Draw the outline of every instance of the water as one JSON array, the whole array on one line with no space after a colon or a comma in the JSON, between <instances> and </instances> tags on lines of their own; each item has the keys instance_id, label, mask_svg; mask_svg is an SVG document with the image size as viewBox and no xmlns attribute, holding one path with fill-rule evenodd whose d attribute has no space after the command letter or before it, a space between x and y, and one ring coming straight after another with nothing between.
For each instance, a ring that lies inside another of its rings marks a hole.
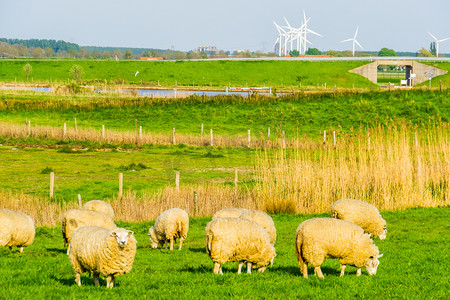
<instances>
[{"instance_id":1,"label":"water","mask_svg":"<svg viewBox=\"0 0 450 300\"><path fill-rule=\"evenodd\" d=\"M176 93L176 97L186 97L192 95L204 95L209 97L221 95L227 95L226 91L193 91L173 89L173 90L147 89L121 89L115 91L119 92L132 94L130 93L137 92L140 96L153 97L170 98L174 98ZM37 87L15 86L0 86L0 89L15 90L26 90L40 92L51 92L51 88L47 87ZM228 95L239 95L243 97L248 97L249 91L241 91L229 90ZM265 95L271 95L266 89L262 91L257 91L258 94ZM99 93L103 93L109 90L99 89L93 89L92 91ZM282 93L275 93L278 95L282 95ZM251 94L255 91L250 91L250 95Z\"/></svg>"}]
</instances>

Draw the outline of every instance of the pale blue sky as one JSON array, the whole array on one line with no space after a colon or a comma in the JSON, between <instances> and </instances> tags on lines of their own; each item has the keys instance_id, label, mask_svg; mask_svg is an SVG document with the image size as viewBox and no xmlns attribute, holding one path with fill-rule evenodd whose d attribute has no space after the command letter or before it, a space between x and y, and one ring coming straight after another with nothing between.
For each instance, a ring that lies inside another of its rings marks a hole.
<instances>
[{"instance_id":1,"label":"pale blue sky","mask_svg":"<svg viewBox=\"0 0 450 300\"><path fill-rule=\"evenodd\" d=\"M315 47L322 51L331 50L351 50L351 43L340 43L340 41L352 37L359 24L359 31L357 39L366 50L377 51L384 47L392 48L397 51L417 51L423 47L428 48L432 40L427 31L432 32L439 40L450 36L450 0L323 0L319 1L267 0L235 0L219 1L193 0L189 1L175 0L158 1L142 0L0 0L0 37L26 39L33 38L63 40L76 43L82 46L110 46L169 49L173 45L176 50L188 51L202 45L213 45L225 50L271 50L277 36L274 20L283 26L285 16L293 27L300 27L303 16L303 8L311 19L308 24L309 28L323 35L323 38L312 36L308 37ZM450 53L450 39L440 44L440 53Z\"/></svg>"}]
</instances>

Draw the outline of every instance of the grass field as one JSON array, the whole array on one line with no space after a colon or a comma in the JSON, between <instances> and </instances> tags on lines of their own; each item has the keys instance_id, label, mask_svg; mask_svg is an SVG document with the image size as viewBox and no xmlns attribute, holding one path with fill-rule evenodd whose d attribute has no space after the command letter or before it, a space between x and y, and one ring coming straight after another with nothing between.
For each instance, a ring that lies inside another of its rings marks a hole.
<instances>
[{"instance_id":1,"label":"grass field","mask_svg":"<svg viewBox=\"0 0 450 300\"><path fill-rule=\"evenodd\" d=\"M189 233L181 251L152 250L146 234L153 222L133 223L118 223L123 227L134 230L139 244L132 272L116 279L116 286L111 290L106 289L104 280L100 280L102 287L95 287L91 276L82 275L82 287L75 285L73 272L64 249L60 227L38 227L34 243L21 254L17 249L0 248L0 284L2 288L2 298L9 299L39 298L66 299L84 298L89 299L107 298L112 299L144 298L180 299L259 298L267 299L294 298L304 298L335 299L340 298L385 299L399 298L404 299L444 299L448 296L450 271L447 262L449 258L448 246L450 241L448 217L449 207L434 208L420 208L391 212L385 211L381 213L388 223L388 235L386 240L374 240L383 255L376 276L369 276L364 268L361 277L356 277L356 268L348 266L344 278L339 278L339 261L328 259L322 266L324 281L312 275L308 280L301 277L294 249L296 227L306 219L327 215L273 215L277 231L277 239L275 246L277 253L273 266L268 268L265 273L237 274L237 263L228 263L223 266L224 276L213 275L213 264L205 252L204 228L209 219L191 219Z\"/></svg>"}]
</instances>

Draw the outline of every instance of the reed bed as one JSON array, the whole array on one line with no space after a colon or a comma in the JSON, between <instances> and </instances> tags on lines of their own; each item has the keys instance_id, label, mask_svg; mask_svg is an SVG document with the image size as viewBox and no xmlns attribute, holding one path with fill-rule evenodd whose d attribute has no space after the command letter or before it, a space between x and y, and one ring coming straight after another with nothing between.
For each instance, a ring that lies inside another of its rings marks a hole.
<instances>
[{"instance_id":1,"label":"reed bed","mask_svg":"<svg viewBox=\"0 0 450 300\"><path fill-rule=\"evenodd\" d=\"M310 149L299 148L293 149L280 148L276 150L267 149L259 152L256 164L254 197L260 201L257 205L272 213L282 212L288 210L299 213L316 213L329 211L331 204L339 198L355 198L371 203L383 210L395 210L418 206L431 207L450 204L450 149L448 124L419 128L403 123L390 126L369 129L345 140L336 148Z\"/></svg>"}]
</instances>

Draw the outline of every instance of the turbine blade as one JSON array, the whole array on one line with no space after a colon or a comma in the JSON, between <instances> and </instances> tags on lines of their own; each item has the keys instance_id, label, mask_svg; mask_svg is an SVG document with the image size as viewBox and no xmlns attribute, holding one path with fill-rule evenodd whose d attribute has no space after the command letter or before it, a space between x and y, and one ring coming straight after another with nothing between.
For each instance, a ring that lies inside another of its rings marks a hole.
<instances>
[{"instance_id":1,"label":"turbine blade","mask_svg":"<svg viewBox=\"0 0 450 300\"><path fill-rule=\"evenodd\" d=\"M344 42L353 41L353 38L349 38L351 39L342 40L341 42Z\"/></svg>"},{"instance_id":2,"label":"turbine blade","mask_svg":"<svg viewBox=\"0 0 450 300\"><path fill-rule=\"evenodd\" d=\"M438 42L438 40L432 33L428 32L428 33L432 38Z\"/></svg>"},{"instance_id":3,"label":"turbine blade","mask_svg":"<svg viewBox=\"0 0 450 300\"><path fill-rule=\"evenodd\" d=\"M358 25L354 36L355 40L358 32L359 26L360 25Z\"/></svg>"},{"instance_id":4,"label":"turbine blade","mask_svg":"<svg viewBox=\"0 0 450 300\"><path fill-rule=\"evenodd\" d=\"M447 38L443 39L442 39L437 42L442 42L450 39L450 37Z\"/></svg>"},{"instance_id":5,"label":"turbine blade","mask_svg":"<svg viewBox=\"0 0 450 300\"><path fill-rule=\"evenodd\" d=\"M314 34L318 36L323 37L322 35L313 31L309 29L307 29L308 32Z\"/></svg>"},{"instance_id":6,"label":"turbine blade","mask_svg":"<svg viewBox=\"0 0 450 300\"><path fill-rule=\"evenodd\" d=\"M290 30L292 28L289 23L287 19L285 18L287 17L283 17L289 28Z\"/></svg>"},{"instance_id":7,"label":"turbine blade","mask_svg":"<svg viewBox=\"0 0 450 300\"><path fill-rule=\"evenodd\" d=\"M354 40L357 45L362 49L363 49L362 45L356 40Z\"/></svg>"}]
</instances>

